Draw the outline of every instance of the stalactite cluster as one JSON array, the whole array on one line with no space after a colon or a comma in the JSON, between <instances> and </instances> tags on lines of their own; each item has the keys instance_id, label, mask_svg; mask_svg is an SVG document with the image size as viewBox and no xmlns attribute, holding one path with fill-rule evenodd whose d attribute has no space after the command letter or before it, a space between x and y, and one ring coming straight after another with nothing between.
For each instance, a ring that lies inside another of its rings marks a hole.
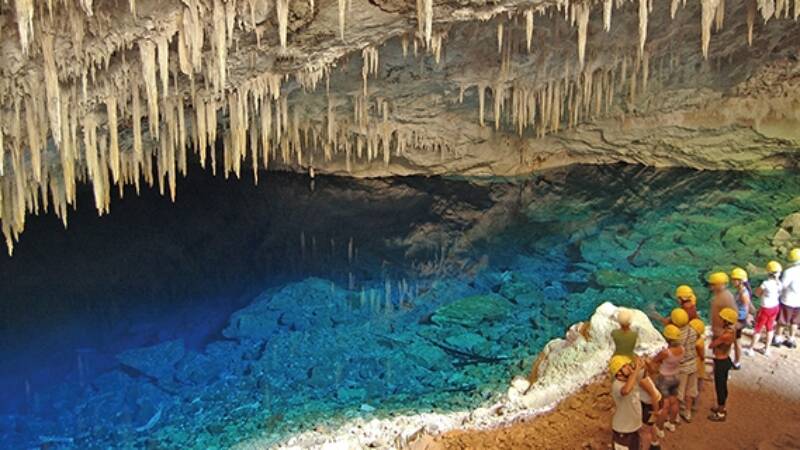
<instances>
[{"instance_id":1,"label":"stalactite cluster","mask_svg":"<svg viewBox=\"0 0 800 450\"><path fill-rule=\"evenodd\" d=\"M0 25L14 23L17 27L0 29L0 37L15 36L0 43L0 55L14 55L0 71L0 222L9 252L25 227L25 215L52 208L67 226L67 208L75 206L78 183L90 183L99 214L108 213L114 187L122 195L127 184L139 191L143 181L176 199L176 178L186 173L191 150L204 168L238 176L248 157L255 177L274 162L314 167L314 158L343 158L348 171L358 161L390 164L393 156L403 156L408 150L452 153L452 143L392 119L397 107L367 81L380 75L380 42L345 42L358 24L350 19L352 0L338 0L330 12L337 22L331 30L345 53L361 50L363 87L357 92L337 92L328 79L338 59L326 55L300 62L292 46L297 18L323 6L294 0L187 0L147 5L130 0L124 10L86 0L8 0L0 3ZM459 82L459 101L472 86L477 91L478 123L485 126L487 94L491 97L493 126L499 131L506 124L520 134L530 128L536 137L574 126L610 110L619 95L633 101L651 76L647 34L652 1L604 0L598 3L562 0L555 3L514 7L505 19L495 11L474 18L497 19L494 25L500 66L493 76ZM562 75L514 73L517 40L531 58L538 57L534 37L534 13L551 20L567 20L577 34L577 58ZM602 32L610 32L613 10L629 6L638 8L639 32L635 53L621 52L619 60L598 64L586 52L592 38L591 15L594 5L602 9ZM447 25L437 26L433 0L416 0L416 28L400 36L404 58L411 43L416 57L421 46L438 66L446 65L442 54L448 36ZM758 0L747 0L747 41L752 44L757 12L766 20L800 17L800 0ZM725 0L701 0L700 49L707 58L713 29L721 30L725 17ZM324 80L327 110L322 117L302 100L316 91ZM524 39L512 34L519 18ZM252 41L256 50L249 53L238 48ZM673 18L681 4L674 0L669 7ZM124 32L113 29L124 23Z\"/></svg>"}]
</instances>

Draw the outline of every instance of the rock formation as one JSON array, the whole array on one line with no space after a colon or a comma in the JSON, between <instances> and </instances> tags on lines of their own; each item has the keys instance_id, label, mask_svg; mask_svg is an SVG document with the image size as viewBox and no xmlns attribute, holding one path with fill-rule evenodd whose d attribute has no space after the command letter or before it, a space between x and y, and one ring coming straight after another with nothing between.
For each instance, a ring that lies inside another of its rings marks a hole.
<instances>
[{"instance_id":1,"label":"rock formation","mask_svg":"<svg viewBox=\"0 0 800 450\"><path fill-rule=\"evenodd\" d=\"M0 219L9 252L24 228L26 214L53 209L65 223L80 183L91 184L99 214L108 213L114 189L122 197L128 184L138 192L143 182L175 198L177 178L184 174L191 158L223 177L273 167L356 176L426 174L509 175L575 162L624 162L705 168L765 168L794 166L800 135L797 114L799 1L745 0L658 3L646 0L589 2L504 0L496 2L317 0L131 0L124 2L6 0L0 6Z\"/></svg>"}]
</instances>

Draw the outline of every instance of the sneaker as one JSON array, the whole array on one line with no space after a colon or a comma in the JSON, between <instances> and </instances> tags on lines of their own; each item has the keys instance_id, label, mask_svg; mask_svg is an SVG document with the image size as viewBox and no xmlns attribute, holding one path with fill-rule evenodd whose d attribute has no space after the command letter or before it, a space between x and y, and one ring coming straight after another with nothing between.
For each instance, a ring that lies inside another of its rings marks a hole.
<instances>
[{"instance_id":1,"label":"sneaker","mask_svg":"<svg viewBox=\"0 0 800 450\"><path fill-rule=\"evenodd\" d=\"M758 352L760 354L768 357L770 354L771 353L769 348L765 347L766 348L757 349L756 352Z\"/></svg>"},{"instance_id":2,"label":"sneaker","mask_svg":"<svg viewBox=\"0 0 800 450\"><path fill-rule=\"evenodd\" d=\"M692 416L691 411L681 411L680 413L680 417L687 423L691 423L692 421Z\"/></svg>"},{"instance_id":3,"label":"sneaker","mask_svg":"<svg viewBox=\"0 0 800 450\"><path fill-rule=\"evenodd\" d=\"M664 428L667 430L671 432L673 432L676 430L676 426L672 422L668 421L666 423L665 421Z\"/></svg>"},{"instance_id":4,"label":"sneaker","mask_svg":"<svg viewBox=\"0 0 800 450\"><path fill-rule=\"evenodd\" d=\"M654 430L657 437L660 438L664 438L665 434L664 430L658 427L659 426L654 426Z\"/></svg>"},{"instance_id":5,"label":"sneaker","mask_svg":"<svg viewBox=\"0 0 800 450\"><path fill-rule=\"evenodd\" d=\"M753 356L754 352L752 348L746 348L744 349L743 350L743 354L747 356Z\"/></svg>"},{"instance_id":6,"label":"sneaker","mask_svg":"<svg viewBox=\"0 0 800 450\"><path fill-rule=\"evenodd\" d=\"M741 368L741 363L739 362L736 362L732 363L732 369L735 370L740 370Z\"/></svg>"},{"instance_id":7,"label":"sneaker","mask_svg":"<svg viewBox=\"0 0 800 450\"><path fill-rule=\"evenodd\" d=\"M783 344L784 342L784 338L781 336L775 336L772 341L772 345L775 346L779 346Z\"/></svg>"},{"instance_id":8,"label":"sneaker","mask_svg":"<svg viewBox=\"0 0 800 450\"><path fill-rule=\"evenodd\" d=\"M710 414L708 417L709 420L715 422L724 422L726 419L726 413L724 412L718 411L718 412Z\"/></svg>"},{"instance_id":9,"label":"sneaker","mask_svg":"<svg viewBox=\"0 0 800 450\"><path fill-rule=\"evenodd\" d=\"M793 349L797 347L796 342L792 339L793 340L788 340L783 343L784 346L788 348Z\"/></svg>"}]
</instances>

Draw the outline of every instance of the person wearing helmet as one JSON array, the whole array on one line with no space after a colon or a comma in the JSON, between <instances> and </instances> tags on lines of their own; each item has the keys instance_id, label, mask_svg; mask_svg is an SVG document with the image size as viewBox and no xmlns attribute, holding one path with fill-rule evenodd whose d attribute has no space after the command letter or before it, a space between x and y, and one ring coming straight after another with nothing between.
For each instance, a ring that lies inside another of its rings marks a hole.
<instances>
[{"instance_id":1,"label":"person wearing helmet","mask_svg":"<svg viewBox=\"0 0 800 450\"><path fill-rule=\"evenodd\" d=\"M689 316L690 320L698 318L696 303L697 302L695 294L692 288L687 285L680 285L675 292L675 296L679 306L685 310ZM671 323L670 318L662 316L655 311L649 313L651 319L661 322L664 325Z\"/></svg>"},{"instance_id":2,"label":"person wearing helmet","mask_svg":"<svg viewBox=\"0 0 800 450\"><path fill-rule=\"evenodd\" d=\"M694 329L698 336L696 347L697 351L696 366L697 364L697 376L698 380L697 384L698 396L703 392L703 383L706 378L705 355L705 325L703 321L699 319L694 319L690 321L689 326ZM693 402L693 412L697 411L700 402Z\"/></svg>"},{"instance_id":3,"label":"person wearing helmet","mask_svg":"<svg viewBox=\"0 0 800 450\"><path fill-rule=\"evenodd\" d=\"M718 422L725 421L727 416L726 403L728 395L728 380L729 372L732 368L732 362L730 358L730 353L735 341L735 325L738 320L738 312L732 308L725 308L720 311L719 316L724 323L722 331L710 344L709 348L713 350L714 356L714 378L717 401L717 406L712 408L709 420Z\"/></svg>"},{"instance_id":4,"label":"person wearing helmet","mask_svg":"<svg viewBox=\"0 0 800 450\"><path fill-rule=\"evenodd\" d=\"M734 345L734 354L733 367L736 371L740 369L741 349L740 341L743 329L746 328L752 297L748 274L744 269L737 267L732 270L730 278L735 289L734 299L735 299L738 318L736 325L736 339Z\"/></svg>"},{"instance_id":5,"label":"person wearing helmet","mask_svg":"<svg viewBox=\"0 0 800 450\"><path fill-rule=\"evenodd\" d=\"M749 348L744 349L745 354L751 355L760 339L762 331L766 328L767 336L763 350L759 350L765 355L769 355L770 346L774 337L775 324L780 308L780 296L783 289L781 278L782 267L777 261L770 261L766 266L768 277L755 291L756 295L761 299L761 305L757 315L751 343Z\"/></svg>"},{"instance_id":6,"label":"person wearing helmet","mask_svg":"<svg viewBox=\"0 0 800 450\"><path fill-rule=\"evenodd\" d=\"M729 278L727 274L723 272L717 272L711 274L708 278L708 283L712 296L710 308L710 316L712 331L712 337L714 338L720 335L724 327L724 323L719 317L719 312L725 308L729 308L736 309L736 303L732 294L728 288Z\"/></svg>"},{"instance_id":7,"label":"person wearing helmet","mask_svg":"<svg viewBox=\"0 0 800 450\"><path fill-rule=\"evenodd\" d=\"M684 348L681 343L681 331L677 326L670 324L664 328L663 334L669 346L660 352L653 358L652 363L659 366L656 381L656 385L663 398L662 408L659 415L660 427L675 432L675 427L678 422L679 407L678 390L680 383L679 376L679 367L685 352Z\"/></svg>"},{"instance_id":8,"label":"person wearing helmet","mask_svg":"<svg viewBox=\"0 0 800 450\"><path fill-rule=\"evenodd\" d=\"M642 426L642 408L638 384L641 380L643 367L641 360L622 355L617 355L612 357L609 363L609 370L612 378L611 395L615 404L615 409L612 419L612 436L614 448L625 450L640 450L640 439L639 432Z\"/></svg>"},{"instance_id":9,"label":"person wearing helmet","mask_svg":"<svg viewBox=\"0 0 800 450\"><path fill-rule=\"evenodd\" d=\"M635 354L634 352L638 338L638 332L631 328L632 317L633 315L631 310L624 308L619 308L617 312L617 320L621 327L610 332L615 345L614 355L622 355L634 358Z\"/></svg>"},{"instance_id":10,"label":"person wearing helmet","mask_svg":"<svg viewBox=\"0 0 800 450\"><path fill-rule=\"evenodd\" d=\"M781 296L779 318L778 317L779 326L775 338L775 345L783 344L791 349L796 347L795 335L800 324L800 248L795 248L790 251L789 258L790 265L784 270L781 278L783 289ZM789 337L784 341L783 334L788 331Z\"/></svg>"},{"instance_id":11,"label":"person wearing helmet","mask_svg":"<svg viewBox=\"0 0 800 450\"><path fill-rule=\"evenodd\" d=\"M680 415L687 423L692 421L692 406L698 394L697 387L697 369L696 360L698 351L697 346L697 334L689 325L689 317L685 310L681 308L675 308L670 315L672 324L678 328L680 332L680 343L684 349L684 353L679 364L678 371L679 386L678 389L678 399L681 405Z\"/></svg>"}]
</instances>

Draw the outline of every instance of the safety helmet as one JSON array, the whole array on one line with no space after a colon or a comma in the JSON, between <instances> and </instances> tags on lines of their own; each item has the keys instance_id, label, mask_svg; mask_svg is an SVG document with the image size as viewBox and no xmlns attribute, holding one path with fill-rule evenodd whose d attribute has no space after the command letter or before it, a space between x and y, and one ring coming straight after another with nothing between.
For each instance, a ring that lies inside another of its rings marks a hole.
<instances>
[{"instance_id":1,"label":"safety helmet","mask_svg":"<svg viewBox=\"0 0 800 450\"><path fill-rule=\"evenodd\" d=\"M689 323L689 317L687 312L682 308L676 308L671 311L670 318L672 323L679 328L685 326Z\"/></svg>"},{"instance_id":2,"label":"safety helmet","mask_svg":"<svg viewBox=\"0 0 800 450\"><path fill-rule=\"evenodd\" d=\"M788 256L788 260L793 263L800 261L800 248L794 248L789 252Z\"/></svg>"},{"instance_id":3,"label":"safety helmet","mask_svg":"<svg viewBox=\"0 0 800 450\"><path fill-rule=\"evenodd\" d=\"M720 311L719 315L723 320L731 324L737 323L738 318L738 314L735 309L729 308L724 308Z\"/></svg>"},{"instance_id":4,"label":"safety helmet","mask_svg":"<svg viewBox=\"0 0 800 450\"><path fill-rule=\"evenodd\" d=\"M675 294L676 297L682 299L686 298L690 298L694 296L694 292L692 288L690 286L686 285L681 285L676 289Z\"/></svg>"},{"instance_id":5,"label":"safety helmet","mask_svg":"<svg viewBox=\"0 0 800 450\"><path fill-rule=\"evenodd\" d=\"M699 319L692 319L689 323L690 327L692 327L699 336L703 336L705 333L705 325L703 321Z\"/></svg>"},{"instance_id":6,"label":"safety helmet","mask_svg":"<svg viewBox=\"0 0 800 450\"><path fill-rule=\"evenodd\" d=\"M676 326L671 324L667 324L664 329L663 334L666 339L672 341L679 340L681 336L681 330Z\"/></svg>"},{"instance_id":7,"label":"safety helmet","mask_svg":"<svg viewBox=\"0 0 800 450\"><path fill-rule=\"evenodd\" d=\"M714 285L726 285L730 282L728 275L723 272L716 272L711 274L708 278L708 283Z\"/></svg>"},{"instance_id":8,"label":"safety helmet","mask_svg":"<svg viewBox=\"0 0 800 450\"><path fill-rule=\"evenodd\" d=\"M735 280L744 281L744 282L748 281L748 275L747 273L744 269L737 267L732 270L731 274L731 278Z\"/></svg>"},{"instance_id":9,"label":"safety helmet","mask_svg":"<svg viewBox=\"0 0 800 450\"><path fill-rule=\"evenodd\" d=\"M776 261L769 261L766 267L767 272L771 274L780 273L783 269L780 263Z\"/></svg>"},{"instance_id":10,"label":"safety helmet","mask_svg":"<svg viewBox=\"0 0 800 450\"><path fill-rule=\"evenodd\" d=\"M609 365L609 369L611 376L615 376L622 368L629 364L633 362L632 358L622 355L616 355L611 358Z\"/></svg>"}]
</instances>

